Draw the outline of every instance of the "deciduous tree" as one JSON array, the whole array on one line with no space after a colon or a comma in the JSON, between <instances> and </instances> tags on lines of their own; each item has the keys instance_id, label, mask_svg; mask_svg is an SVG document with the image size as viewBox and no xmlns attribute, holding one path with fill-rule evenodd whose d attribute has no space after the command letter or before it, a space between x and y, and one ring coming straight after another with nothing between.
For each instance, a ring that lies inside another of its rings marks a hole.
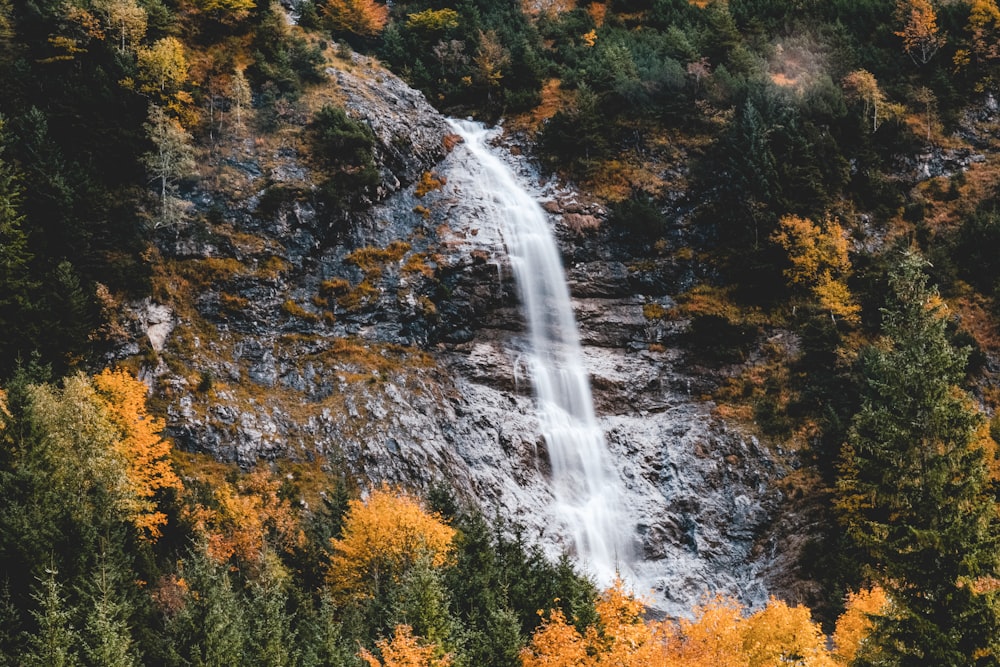
<instances>
[{"instance_id":1,"label":"deciduous tree","mask_svg":"<svg viewBox=\"0 0 1000 667\"><path fill-rule=\"evenodd\" d=\"M168 36L158 40L149 47L138 49L137 58L142 83L140 90L147 93L156 92L163 96L176 91L188 80L188 63L184 46L176 37Z\"/></svg>"},{"instance_id":2,"label":"deciduous tree","mask_svg":"<svg viewBox=\"0 0 1000 667\"><path fill-rule=\"evenodd\" d=\"M148 387L125 370L105 370L94 376L93 383L98 395L105 403L109 419L118 431L116 449L125 463L125 509L132 523L145 535L156 539L166 521L165 513L159 511L155 498L157 494L167 489L180 490L182 486L170 463L171 444L160 436L166 423L148 413L146 406Z\"/></svg>"},{"instance_id":3,"label":"deciduous tree","mask_svg":"<svg viewBox=\"0 0 1000 667\"><path fill-rule=\"evenodd\" d=\"M325 0L320 6L320 12L327 27L334 32L354 34L366 38L376 37L384 29L389 17L389 10L386 5L376 0Z\"/></svg>"},{"instance_id":4,"label":"deciduous tree","mask_svg":"<svg viewBox=\"0 0 1000 667\"><path fill-rule=\"evenodd\" d=\"M872 133L876 131L885 120L899 113L899 106L889 103L874 76L866 70L860 69L849 73L843 80L843 86L848 96L861 102L863 106L862 117L867 121L870 117Z\"/></svg>"},{"instance_id":5,"label":"deciduous tree","mask_svg":"<svg viewBox=\"0 0 1000 667\"><path fill-rule=\"evenodd\" d=\"M434 567L440 567L451 561L455 531L436 515L425 510L416 499L403 491L383 485L372 491L367 499L350 501L341 539L331 539L332 555L327 579L334 589L349 598L361 599L377 597L385 586L398 584L407 571L423 558Z\"/></svg>"},{"instance_id":6,"label":"deciduous tree","mask_svg":"<svg viewBox=\"0 0 1000 667\"><path fill-rule=\"evenodd\" d=\"M937 22L937 15L929 0L897 0L896 17L903 27L894 34L902 38L905 51L915 63L923 65L927 63L945 42L944 37L940 34Z\"/></svg>"},{"instance_id":7,"label":"deciduous tree","mask_svg":"<svg viewBox=\"0 0 1000 667\"><path fill-rule=\"evenodd\" d=\"M832 637L835 649L834 657L840 664L847 665L851 664L859 654L865 655L868 660L872 659L878 647L871 648L870 636L873 628L873 617L891 614L890 603L883 589L876 586L870 589L862 589L856 593L850 592L847 597L845 610L837 620L834 633Z\"/></svg>"},{"instance_id":8,"label":"deciduous tree","mask_svg":"<svg viewBox=\"0 0 1000 667\"><path fill-rule=\"evenodd\" d=\"M235 126L238 131L243 129L243 110L249 108L252 102L252 92L243 68L236 68L233 74L230 86L230 98L232 111L235 113L236 119Z\"/></svg>"},{"instance_id":9,"label":"deciduous tree","mask_svg":"<svg viewBox=\"0 0 1000 667\"><path fill-rule=\"evenodd\" d=\"M953 61L957 69L962 69L970 65L977 69L981 78L976 87L981 90L992 84L993 68L1000 59L1000 7L995 0L971 0L969 17L966 27L966 37L967 41L963 47L956 50Z\"/></svg>"},{"instance_id":10,"label":"deciduous tree","mask_svg":"<svg viewBox=\"0 0 1000 667\"><path fill-rule=\"evenodd\" d=\"M127 52L134 53L147 32L148 18L146 11L134 0L106 0L97 4L98 8L105 17L105 32L115 38L118 50L123 53Z\"/></svg>"},{"instance_id":11,"label":"deciduous tree","mask_svg":"<svg viewBox=\"0 0 1000 667\"><path fill-rule=\"evenodd\" d=\"M410 626L403 624L396 626L392 640L382 639L375 643L382 657L382 661L366 649L362 649L358 655L371 667L448 667L453 663L450 656L437 657L435 644L422 642L419 637L415 637Z\"/></svg>"},{"instance_id":12,"label":"deciduous tree","mask_svg":"<svg viewBox=\"0 0 1000 667\"><path fill-rule=\"evenodd\" d=\"M169 116L161 106L151 105L148 120L144 125L147 134L155 149L142 157L154 180L158 180L160 185L160 212L155 226L176 225L183 221L185 216L183 204L175 195L177 182L193 173L195 168L193 141L190 135L176 119Z\"/></svg>"},{"instance_id":13,"label":"deciduous tree","mask_svg":"<svg viewBox=\"0 0 1000 667\"><path fill-rule=\"evenodd\" d=\"M860 308L849 292L846 282L851 269L846 238L840 225L828 216L821 226L800 216L789 215L782 217L772 239L786 251L790 266L783 272L791 285L807 290L823 309L835 317L854 322L858 320Z\"/></svg>"},{"instance_id":14,"label":"deciduous tree","mask_svg":"<svg viewBox=\"0 0 1000 667\"><path fill-rule=\"evenodd\" d=\"M255 0L196 0L198 6L202 11L223 23L232 23L240 21L247 18L256 5Z\"/></svg>"}]
</instances>

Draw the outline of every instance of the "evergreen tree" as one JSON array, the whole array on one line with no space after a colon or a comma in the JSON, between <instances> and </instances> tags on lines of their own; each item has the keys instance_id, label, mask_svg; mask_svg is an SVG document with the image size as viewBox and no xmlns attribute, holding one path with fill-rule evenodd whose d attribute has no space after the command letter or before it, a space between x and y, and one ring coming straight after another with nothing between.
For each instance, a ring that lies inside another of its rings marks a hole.
<instances>
[{"instance_id":1,"label":"evergreen tree","mask_svg":"<svg viewBox=\"0 0 1000 667\"><path fill-rule=\"evenodd\" d=\"M44 578L40 578L33 597L38 606L32 613L37 625L37 631L28 638L28 650L24 657L24 664L28 667L71 667L79 664L77 652L78 633L72 624L72 610L68 605L62 591L62 587L56 579L57 572L51 567L46 569Z\"/></svg>"},{"instance_id":2,"label":"evergreen tree","mask_svg":"<svg viewBox=\"0 0 1000 667\"><path fill-rule=\"evenodd\" d=\"M866 553L873 578L886 589L894 603L894 614L877 619L875 638L895 666L997 664L996 644L1000 629L995 587L989 584L998 575L997 548L998 529L996 507L990 495L980 416L960 387L969 351L955 348L948 342L943 304L922 270L923 260L907 252L889 278L889 295L883 312L882 341L864 352L861 361L864 383L861 408L852 422L839 480L840 506L848 533Z\"/></svg>"},{"instance_id":3,"label":"evergreen tree","mask_svg":"<svg viewBox=\"0 0 1000 667\"><path fill-rule=\"evenodd\" d=\"M9 582L5 581L0 589L0 667L18 667L17 656L20 655L19 636L21 629L21 617L20 612L11 594Z\"/></svg>"},{"instance_id":4,"label":"evergreen tree","mask_svg":"<svg viewBox=\"0 0 1000 667\"><path fill-rule=\"evenodd\" d=\"M95 575L91 583L92 592L84 628L84 653L88 663L97 667L134 667L139 664L128 621L128 604L120 598L117 587L121 582L109 566L106 554L101 553L99 557L99 561Z\"/></svg>"},{"instance_id":5,"label":"evergreen tree","mask_svg":"<svg viewBox=\"0 0 1000 667\"><path fill-rule=\"evenodd\" d=\"M449 597L440 570L433 567L428 559L421 559L404 577L399 588L394 606L395 623L409 625L415 634L438 646L442 652L454 652L457 626L449 611Z\"/></svg>"},{"instance_id":6,"label":"evergreen tree","mask_svg":"<svg viewBox=\"0 0 1000 667\"><path fill-rule=\"evenodd\" d=\"M32 296L38 285L32 279L29 267L33 257L28 248L27 234L24 228L24 217L21 212L22 189L19 173L3 158L4 140L4 119L0 116L0 328L8 333L0 339L0 376L13 370L9 365L19 352L27 352L35 333L26 323L31 322Z\"/></svg>"},{"instance_id":7,"label":"evergreen tree","mask_svg":"<svg viewBox=\"0 0 1000 667\"><path fill-rule=\"evenodd\" d=\"M252 617L250 631L250 656L254 664L264 667L287 667L297 664L300 653L296 636L292 626L292 618L288 610L288 595L286 588L288 576L274 554L266 553L262 560L262 571L251 586L251 605Z\"/></svg>"},{"instance_id":8,"label":"evergreen tree","mask_svg":"<svg viewBox=\"0 0 1000 667\"><path fill-rule=\"evenodd\" d=\"M180 573L187 592L177 614L168 619L166 630L169 655L166 662L171 665L197 665L207 667L223 667L245 664L245 621L239 596L233 586L225 566L216 564L205 554L204 547L192 546L190 557Z\"/></svg>"},{"instance_id":9,"label":"evergreen tree","mask_svg":"<svg viewBox=\"0 0 1000 667\"><path fill-rule=\"evenodd\" d=\"M329 594L323 594L316 609L298 615L299 622L298 631L302 651L301 666L306 667L324 667L328 665L350 665L361 664L357 654L357 645L346 638L339 617L338 608Z\"/></svg>"}]
</instances>

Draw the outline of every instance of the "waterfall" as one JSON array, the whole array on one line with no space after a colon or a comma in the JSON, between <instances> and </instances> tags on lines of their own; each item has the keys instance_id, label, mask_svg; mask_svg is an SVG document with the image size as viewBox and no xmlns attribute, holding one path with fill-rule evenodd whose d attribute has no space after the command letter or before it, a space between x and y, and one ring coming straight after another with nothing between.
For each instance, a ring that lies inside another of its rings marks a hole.
<instances>
[{"instance_id":1,"label":"waterfall","mask_svg":"<svg viewBox=\"0 0 1000 667\"><path fill-rule=\"evenodd\" d=\"M605 446L604 435L596 420L590 388L562 263L544 212L507 165L485 145L489 131L479 123L452 120L451 125L464 140L477 173L470 173L462 194L476 198L484 208L484 224L498 224L515 275L528 329L528 348L525 355L537 404L539 422L551 465L551 488L554 499L553 514L567 527L578 563L603 586L610 584L617 572L627 572L630 556L626 548L631 531L621 514L622 487Z\"/></svg>"}]
</instances>

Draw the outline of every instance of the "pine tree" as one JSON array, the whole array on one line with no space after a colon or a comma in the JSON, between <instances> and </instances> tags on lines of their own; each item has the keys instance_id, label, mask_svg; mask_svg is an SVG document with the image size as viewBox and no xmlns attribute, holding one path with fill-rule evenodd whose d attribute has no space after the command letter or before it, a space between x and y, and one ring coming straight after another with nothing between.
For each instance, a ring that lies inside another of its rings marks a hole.
<instances>
[{"instance_id":1,"label":"pine tree","mask_svg":"<svg viewBox=\"0 0 1000 667\"><path fill-rule=\"evenodd\" d=\"M168 620L166 631L166 638L172 652L170 664L197 665L208 667L224 667L245 664L246 624L240 598L231 581L226 566L215 564L205 553L204 547L193 546L189 559L180 572L187 593L179 612Z\"/></svg>"},{"instance_id":2,"label":"pine tree","mask_svg":"<svg viewBox=\"0 0 1000 667\"><path fill-rule=\"evenodd\" d=\"M995 586L998 534L997 514L990 492L981 432L981 418L960 386L969 351L952 347L946 335L945 307L922 270L923 260L908 252L889 277L889 295L883 313L882 340L862 354L861 364L864 380L861 408L852 423L838 484L840 507L847 531L867 555L873 578L886 590L894 605L893 615L880 617L874 632L885 655L896 665L973 665L986 655L996 662L995 645L1000 632Z\"/></svg>"}]
</instances>

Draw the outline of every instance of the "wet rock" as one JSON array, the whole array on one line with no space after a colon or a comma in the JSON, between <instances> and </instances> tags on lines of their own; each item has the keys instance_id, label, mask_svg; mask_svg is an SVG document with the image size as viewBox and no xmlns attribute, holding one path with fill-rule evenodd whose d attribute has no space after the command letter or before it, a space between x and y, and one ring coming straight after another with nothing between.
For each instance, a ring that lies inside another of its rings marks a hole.
<instances>
[{"instance_id":1,"label":"wet rock","mask_svg":"<svg viewBox=\"0 0 1000 667\"><path fill-rule=\"evenodd\" d=\"M463 190L464 151L443 149L449 125L418 93L362 56L352 56L351 66L330 71L353 116L363 118L375 131L383 187L376 205L351 217L349 227L297 199L269 209L257 198L227 201L220 217L255 239L211 243L189 230L183 242L162 238L161 249L172 256L238 258L245 268L213 277L195 304L200 322L148 308L142 330L171 361L157 380L157 389L167 402L168 430L180 446L248 467L273 458L328 459L363 486L388 480L421 491L445 479L462 499L524 525L525 535L554 557L569 546L571 530L553 507L548 450L537 419L525 351L528 345L503 232L488 220L486 203L470 201ZM767 601L763 575L772 569L772 550L762 546L782 499L774 490L782 472L773 454L721 423L697 397L708 385L679 371L679 352L666 345L682 324L647 318L642 307L653 302L668 310L681 268L666 258L639 265L605 227L606 210L554 180L542 183L527 154L505 157L549 211L564 254L597 412L620 479L629 492L624 509L634 526L629 560L640 590L653 588L665 613L682 613L706 591L729 593L753 605ZM270 179L307 185L308 173L292 150L267 161ZM408 245L404 256L363 269L353 253L385 250L396 241ZM412 184L429 169L445 178L442 187L418 197ZM263 179L258 160L236 155L240 171L250 181ZM197 372L220 381L200 390L187 383Z\"/></svg>"}]
</instances>

